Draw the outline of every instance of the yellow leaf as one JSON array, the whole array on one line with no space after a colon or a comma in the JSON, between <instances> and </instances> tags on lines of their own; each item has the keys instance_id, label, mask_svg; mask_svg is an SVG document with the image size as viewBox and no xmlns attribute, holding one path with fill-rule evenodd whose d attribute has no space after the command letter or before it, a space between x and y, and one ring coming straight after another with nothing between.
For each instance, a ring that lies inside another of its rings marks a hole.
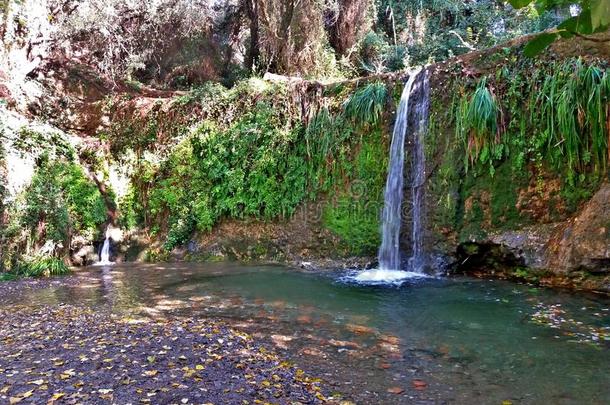
<instances>
[{"instance_id":1,"label":"yellow leaf","mask_svg":"<svg viewBox=\"0 0 610 405\"><path fill-rule=\"evenodd\" d=\"M66 393L60 392L56 393L54 393L52 397L53 400L58 400L66 395L64 394Z\"/></svg>"},{"instance_id":2,"label":"yellow leaf","mask_svg":"<svg viewBox=\"0 0 610 405\"><path fill-rule=\"evenodd\" d=\"M145 371L144 374L146 376L153 377L151 376L156 376L158 373L158 371L156 370L148 370L150 371Z\"/></svg>"},{"instance_id":3,"label":"yellow leaf","mask_svg":"<svg viewBox=\"0 0 610 405\"><path fill-rule=\"evenodd\" d=\"M38 385L39 386L43 384L44 384L44 380L43 379L40 379L36 380L28 382L28 384Z\"/></svg>"},{"instance_id":4,"label":"yellow leaf","mask_svg":"<svg viewBox=\"0 0 610 405\"><path fill-rule=\"evenodd\" d=\"M197 364L199 365L196 365L195 369L198 370L204 370L205 367L203 365Z\"/></svg>"}]
</instances>

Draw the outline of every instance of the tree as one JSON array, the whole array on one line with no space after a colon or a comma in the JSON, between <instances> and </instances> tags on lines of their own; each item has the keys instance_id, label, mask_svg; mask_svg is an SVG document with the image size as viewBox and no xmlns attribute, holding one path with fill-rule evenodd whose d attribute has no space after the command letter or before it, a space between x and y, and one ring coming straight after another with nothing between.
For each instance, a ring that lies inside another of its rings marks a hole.
<instances>
[{"instance_id":1,"label":"tree","mask_svg":"<svg viewBox=\"0 0 610 405\"><path fill-rule=\"evenodd\" d=\"M574 15L564 21L552 30L541 34L527 44L525 49L525 53L530 56L534 56L560 38L570 38L576 36L596 41L598 39L590 37L591 34L607 31L610 27L610 1L606 0L582 0L578 1L570 0L509 0L509 3L516 8L521 8L529 6L533 4L539 10L544 11L554 9L558 7L570 7Z\"/></svg>"},{"instance_id":2,"label":"tree","mask_svg":"<svg viewBox=\"0 0 610 405\"><path fill-rule=\"evenodd\" d=\"M343 55L359 41L370 28L371 22L367 20L371 11L374 6L370 0L339 0L335 2L330 2L325 12L325 20L329 36L329 42L338 55Z\"/></svg>"}]
</instances>

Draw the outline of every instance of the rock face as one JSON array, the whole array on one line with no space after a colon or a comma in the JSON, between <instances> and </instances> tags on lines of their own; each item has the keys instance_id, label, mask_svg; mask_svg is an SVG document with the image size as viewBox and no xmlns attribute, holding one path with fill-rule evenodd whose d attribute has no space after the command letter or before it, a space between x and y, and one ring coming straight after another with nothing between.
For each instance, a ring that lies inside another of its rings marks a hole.
<instances>
[{"instance_id":1,"label":"rock face","mask_svg":"<svg viewBox=\"0 0 610 405\"><path fill-rule=\"evenodd\" d=\"M462 244L457 248L457 267L460 271L477 274L481 276L492 275L554 285L580 288L605 292L610 292L610 183L604 183L599 190L574 217L564 222L535 226L493 234L484 239Z\"/></svg>"},{"instance_id":2,"label":"rock face","mask_svg":"<svg viewBox=\"0 0 610 405\"><path fill-rule=\"evenodd\" d=\"M600 189L576 217L556 229L549 241L546 248L546 267L561 272L568 272L576 270L583 270L596 274L610 274L610 183L604 183Z\"/></svg>"}]
</instances>

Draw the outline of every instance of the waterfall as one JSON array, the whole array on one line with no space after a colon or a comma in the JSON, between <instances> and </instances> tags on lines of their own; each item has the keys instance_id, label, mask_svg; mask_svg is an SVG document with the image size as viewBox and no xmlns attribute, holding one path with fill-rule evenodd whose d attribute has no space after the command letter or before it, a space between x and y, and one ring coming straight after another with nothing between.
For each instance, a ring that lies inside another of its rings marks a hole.
<instances>
[{"instance_id":1,"label":"waterfall","mask_svg":"<svg viewBox=\"0 0 610 405\"><path fill-rule=\"evenodd\" d=\"M110 260L110 234L109 229L107 229L104 243L100 253L100 260L97 265L108 265L113 264Z\"/></svg>"},{"instance_id":2,"label":"waterfall","mask_svg":"<svg viewBox=\"0 0 610 405\"><path fill-rule=\"evenodd\" d=\"M426 134L429 113L430 93L428 72L424 71L421 75L420 87L411 95L415 98L415 105L413 119L413 124L415 127L413 133L413 141L411 165L412 221L412 228L411 237L412 248L411 257L409 260L409 270L419 273L422 272L426 264L426 258L424 252L424 242L425 198L426 167L425 154L425 146L422 138Z\"/></svg>"},{"instance_id":3,"label":"waterfall","mask_svg":"<svg viewBox=\"0 0 610 405\"><path fill-rule=\"evenodd\" d=\"M399 282L410 277L424 277L423 271L425 264L424 244L423 240L424 228L424 197L426 176L425 171L425 155L423 137L426 129L429 106L429 79L427 71L419 68L411 71L403 91L398 109L391 142L389 168L384 197L381 232L382 242L379 252L379 269L362 272L355 279L360 282L375 283ZM412 246L412 255L408 263L408 271L401 271L400 236L401 231L404 187L405 140L410 135L409 143L411 154L411 177L410 175L412 226L411 238Z\"/></svg>"},{"instance_id":4,"label":"waterfall","mask_svg":"<svg viewBox=\"0 0 610 405\"><path fill-rule=\"evenodd\" d=\"M408 128L409 108L413 86L420 70L416 70L411 73L402 93L394 127L390 151L389 169L384 196L384 207L382 217L382 228L381 232L382 242L379 252L379 265L381 270L397 270L401 268L400 243L400 234L402 219L402 207L404 180L405 140Z\"/></svg>"},{"instance_id":5,"label":"waterfall","mask_svg":"<svg viewBox=\"0 0 610 405\"><path fill-rule=\"evenodd\" d=\"M111 263L110 260L110 239L111 238L107 237L106 238L103 245L100 256L100 264L107 264Z\"/></svg>"}]
</instances>

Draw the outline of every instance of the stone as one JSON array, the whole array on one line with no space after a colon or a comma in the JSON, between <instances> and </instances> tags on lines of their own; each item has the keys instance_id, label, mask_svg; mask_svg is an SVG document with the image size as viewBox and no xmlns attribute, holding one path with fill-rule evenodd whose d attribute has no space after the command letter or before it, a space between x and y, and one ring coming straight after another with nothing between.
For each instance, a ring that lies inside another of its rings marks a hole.
<instances>
[{"instance_id":1,"label":"stone","mask_svg":"<svg viewBox=\"0 0 610 405\"><path fill-rule=\"evenodd\" d=\"M604 183L600 189L584 207L577 216L557 229L550 241L547 252L547 268L567 272L582 269L595 273L610 274L610 183Z\"/></svg>"}]
</instances>

